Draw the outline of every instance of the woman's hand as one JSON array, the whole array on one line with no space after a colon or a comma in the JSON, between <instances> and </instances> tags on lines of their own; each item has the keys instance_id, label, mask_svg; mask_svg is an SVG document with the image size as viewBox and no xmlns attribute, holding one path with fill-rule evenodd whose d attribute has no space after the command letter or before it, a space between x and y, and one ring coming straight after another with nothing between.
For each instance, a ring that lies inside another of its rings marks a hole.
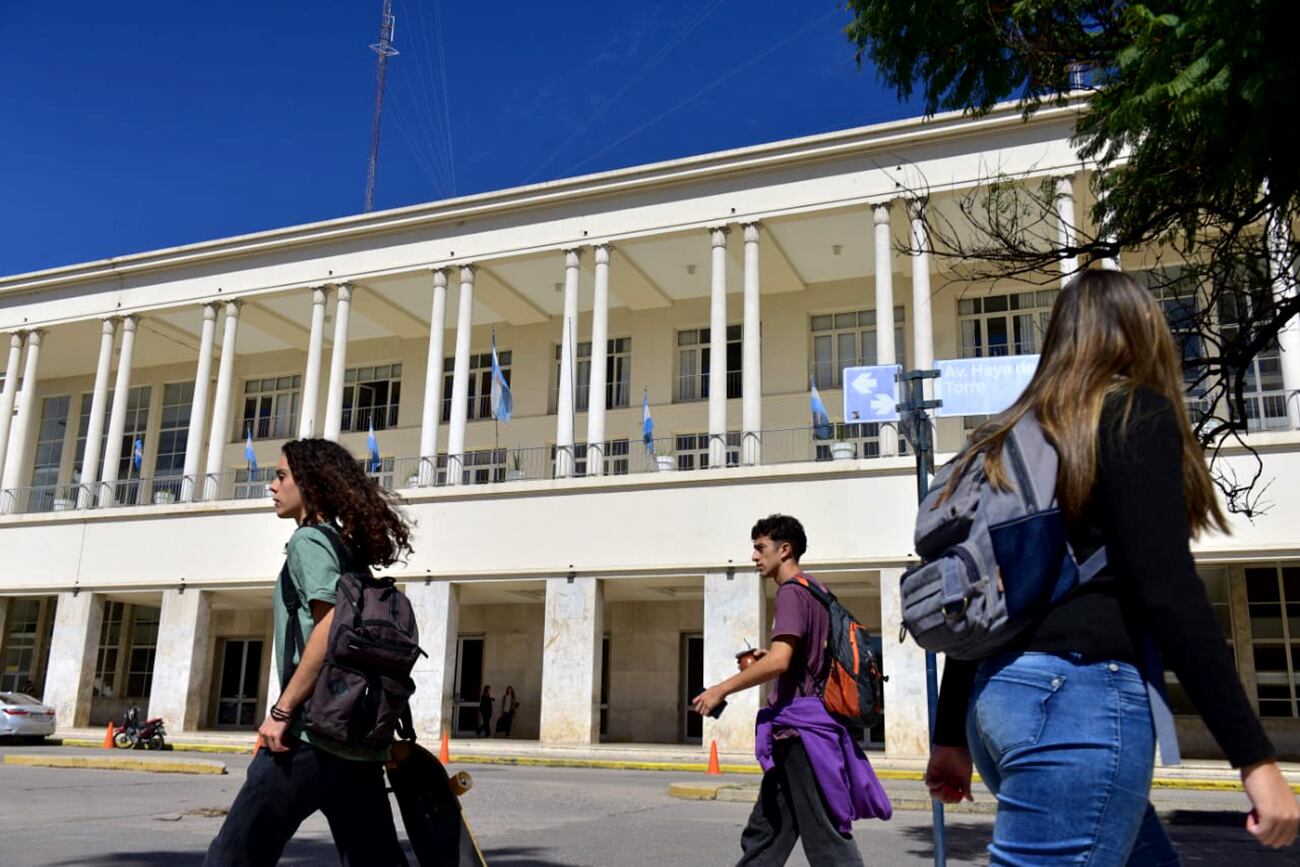
<instances>
[{"instance_id":1,"label":"woman's hand","mask_svg":"<svg viewBox=\"0 0 1300 867\"><path fill-rule=\"evenodd\" d=\"M925 780L932 798L946 804L955 804L964 799L972 801L971 786L973 767L970 751L966 748L935 745L933 749L925 775Z\"/></svg>"},{"instance_id":2,"label":"woman's hand","mask_svg":"<svg viewBox=\"0 0 1300 867\"><path fill-rule=\"evenodd\" d=\"M1300 804L1274 761L1270 760L1246 767L1241 770L1244 789L1253 807L1246 821L1246 828L1261 844L1274 848L1286 847L1295 840L1300 822Z\"/></svg>"}]
</instances>

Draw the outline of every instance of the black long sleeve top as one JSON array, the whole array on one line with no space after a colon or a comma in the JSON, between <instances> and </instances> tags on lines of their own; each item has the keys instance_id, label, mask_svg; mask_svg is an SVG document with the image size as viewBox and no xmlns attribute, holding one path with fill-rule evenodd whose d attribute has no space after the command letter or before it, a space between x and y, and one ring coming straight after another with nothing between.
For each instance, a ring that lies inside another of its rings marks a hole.
<instances>
[{"instance_id":1,"label":"black long sleeve top","mask_svg":"<svg viewBox=\"0 0 1300 867\"><path fill-rule=\"evenodd\" d=\"M1245 694L1189 548L1190 532L1181 466L1181 438L1174 407L1156 391L1140 387L1135 393L1131 412L1125 424L1123 398L1115 395L1105 403L1099 430L1098 473L1090 504L1068 534L1080 562L1104 544L1108 552L1108 567L1049 610L1015 640L1012 650L1081 654L1087 659L1113 659L1138 664L1141 631L1149 630L1160 650L1166 667L1174 672L1230 762L1238 768L1270 758L1275 752ZM966 746L965 719L977 662L946 660L934 740L939 745Z\"/></svg>"}]
</instances>

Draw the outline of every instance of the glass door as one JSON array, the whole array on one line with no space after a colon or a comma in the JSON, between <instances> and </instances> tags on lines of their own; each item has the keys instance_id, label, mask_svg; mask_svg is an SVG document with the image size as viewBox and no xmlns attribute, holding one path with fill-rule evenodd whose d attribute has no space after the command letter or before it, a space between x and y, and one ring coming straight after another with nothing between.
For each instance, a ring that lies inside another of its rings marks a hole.
<instances>
[{"instance_id":1,"label":"glass door","mask_svg":"<svg viewBox=\"0 0 1300 867\"><path fill-rule=\"evenodd\" d=\"M683 634L681 646L681 680L682 690L680 698L680 706L682 710L682 721L683 743L702 744L702 717L691 709L691 700L704 689L704 638L702 634Z\"/></svg>"},{"instance_id":2,"label":"glass door","mask_svg":"<svg viewBox=\"0 0 1300 867\"><path fill-rule=\"evenodd\" d=\"M218 703L216 724L218 728L246 728L256 726L260 721L257 717L258 694L262 661L263 641L258 639L224 639L221 657L221 681Z\"/></svg>"},{"instance_id":3,"label":"glass door","mask_svg":"<svg viewBox=\"0 0 1300 867\"><path fill-rule=\"evenodd\" d=\"M458 638L455 687L455 706L453 714L455 725L454 733L459 736L473 735L478 727L479 702L482 689L484 640L481 636Z\"/></svg>"}]
</instances>

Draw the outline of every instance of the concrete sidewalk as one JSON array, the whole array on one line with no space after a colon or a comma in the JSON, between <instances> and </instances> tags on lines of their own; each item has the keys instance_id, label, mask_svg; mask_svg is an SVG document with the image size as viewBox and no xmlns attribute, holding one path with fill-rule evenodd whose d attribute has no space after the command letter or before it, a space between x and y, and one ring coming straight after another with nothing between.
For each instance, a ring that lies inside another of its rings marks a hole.
<instances>
[{"instance_id":1,"label":"concrete sidewalk","mask_svg":"<svg viewBox=\"0 0 1300 867\"><path fill-rule=\"evenodd\" d=\"M613 743L578 746L545 745L533 740L482 738L453 738L448 745L452 762L536 766L701 772L707 769L708 751L706 746L674 744ZM1182 765L1168 768L1156 766L1153 788L1223 791L1240 790L1240 774L1225 761L1187 760ZM220 753L252 753L257 736L248 732L199 731L175 733L169 746L172 750ZM871 751L867 755L881 780L921 781L925 759L886 757L883 752ZM719 757L723 773L757 775L762 772L752 754L721 753ZM59 730L55 736L70 746L101 746L104 730L79 728ZM1300 763L1282 763L1282 771L1295 790L1300 793ZM440 745L436 742L421 742L435 752Z\"/></svg>"}]
</instances>

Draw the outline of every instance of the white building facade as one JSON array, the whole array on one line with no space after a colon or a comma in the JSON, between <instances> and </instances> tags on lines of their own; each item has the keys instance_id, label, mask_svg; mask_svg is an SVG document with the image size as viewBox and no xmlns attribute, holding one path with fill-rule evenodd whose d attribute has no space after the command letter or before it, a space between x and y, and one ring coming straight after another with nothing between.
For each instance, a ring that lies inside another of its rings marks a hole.
<instances>
[{"instance_id":1,"label":"white building facade","mask_svg":"<svg viewBox=\"0 0 1300 867\"><path fill-rule=\"evenodd\" d=\"M521 702L513 736L549 743L660 742L749 750L758 691L736 696L719 721L689 714L690 696L734 670L734 653L766 642L773 591L749 567L749 527L774 511L799 516L810 535L805 567L826 581L879 637L887 674L885 725L872 738L893 756L926 753L923 658L912 642L899 643L898 576L914 561L915 463L891 426L837 424L835 442L814 440L807 406L811 378L838 423L842 367L880 362L927 368L937 358L1034 352L1058 286L967 284L925 252L923 209L947 209L996 171L1025 181L1055 180L1061 233L1085 224L1091 202L1087 171L1068 144L1076 108L1044 110L1026 124L1014 111L888 124L0 279L0 360L7 361L0 396L0 689L31 688L57 709L61 727L101 724L134 703L178 731L255 728L278 691L271 661L271 597L290 527L275 518L264 490L283 441L303 435L335 438L361 457L372 424L381 449L380 483L400 491L416 524L413 557L389 570L414 601L428 658L417 665L416 723L426 736L472 733L480 688L513 686ZM1271 510L1196 544L1198 562L1248 690L1283 752L1300 755L1300 493L1300 441L1296 412L1300 351L1262 354L1252 378L1256 429L1247 437L1263 459ZM514 394L513 420L494 424L488 400L493 338ZM1194 715L1179 717L1188 754L1215 752ZM940 453L960 447L962 420L939 422ZM641 441L642 396L649 399L657 437L652 455ZM251 433L260 470L247 466L243 444ZM1149 268L1149 257L1135 250L1125 269Z\"/></svg>"}]
</instances>

